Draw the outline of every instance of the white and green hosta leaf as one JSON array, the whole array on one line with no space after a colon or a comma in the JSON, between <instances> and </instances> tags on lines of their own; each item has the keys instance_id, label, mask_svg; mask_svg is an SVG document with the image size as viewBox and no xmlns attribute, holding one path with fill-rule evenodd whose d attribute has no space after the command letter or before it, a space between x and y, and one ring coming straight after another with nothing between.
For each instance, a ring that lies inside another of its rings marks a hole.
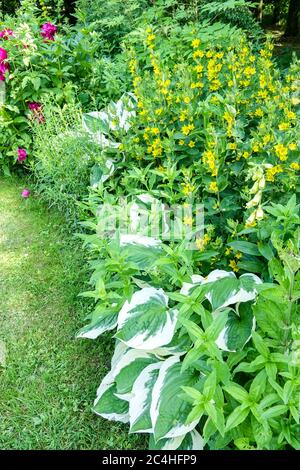
<instances>
[{"instance_id":1,"label":"white and green hosta leaf","mask_svg":"<svg viewBox=\"0 0 300 470\"><path fill-rule=\"evenodd\" d=\"M135 381L132 390L132 396L129 402L129 410L130 432L143 432L148 433L152 432L152 423L150 415L150 410L152 399L153 388L157 380L159 372L162 362L158 362L149 365L143 370Z\"/></svg>"},{"instance_id":2,"label":"white and green hosta leaf","mask_svg":"<svg viewBox=\"0 0 300 470\"><path fill-rule=\"evenodd\" d=\"M130 121L135 115L135 103L136 99L132 93L126 93L116 102L111 102L107 107L107 108L100 111L85 113L83 116L83 129L92 134L101 133L107 134L111 131L123 129L127 132L131 126Z\"/></svg>"},{"instance_id":3,"label":"white and green hosta leaf","mask_svg":"<svg viewBox=\"0 0 300 470\"><path fill-rule=\"evenodd\" d=\"M118 330L115 337L134 349L153 350L169 344L171 342L174 335L178 314L177 310L168 308L168 298L162 289L151 288L144 288L134 293L130 301L126 301L121 310L118 317Z\"/></svg>"},{"instance_id":4,"label":"white and green hosta leaf","mask_svg":"<svg viewBox=\"0 0 300 470\"><path fill-rule=\"evenodd\" d=\"M158 377L153 389L152 396L152 400L150 412L153 429L154 438L156 442L165 438L176 438L186 434L194 429L198 423L198 419L187 425L187 419L192 409L191 404L184 400L182 386L192 386L196 383L196 378L194 374L190 369L182 371L182 365L178 356L168 358L164 361L160 368Z\"/></svg>"},{"instance_id":5,"label":"white and green hosta leaf","mask_svg":"<svg viewBox=\"0 0 300 470\"><path fill-rule=\"evenodd\" d=\"M120 234L120 246L125 248L126 259L134 263L141 269L145 269L150 267L162 253L161 245L161 241L152 237L145 236L136 234Z\"/></svg>"},{"instance_id":6,"label":"white and green hosta leaf","mask_svg":"<svg viewBox=\"0 0 300 470\"><path fill-rule=\"evenodd\" d=\"M199 434L197 430L194 430L184 435L174 438L166 439L162 439L156 443L154 438L151 434L149 442L149 450L162 450L166 451L171 450L203 450L204 446L204 441L200 434Z\"/></svg>"},{"instance_id":7,"label":"white and green hosta leaf","mask_svg":"<svg viewBox=\"0 0 300 470\"><path fill-rule=\"evenodd\" d=\"M110 159L106 159L106 160L103 165L97 164L96 164L91 168L90 183L91 187L95 188L98 187L99 183L103 183L104 182L114 173L115 167L114 162Z\"/></svg>"},{"instance_id":8,"label":"white and green hosta leaf","mask_svg":"<svg viewBox=\"0 0 300 470\"><path fill-rule=\"evenodd\" d=\"M116 304L112 304L110 309L102 308L101 304L98 304L95 309L92 316L91 322L87 325L80 329L76 336L78 338L82 338L95 339L99 336L106 331L114 330L117 326L118 315L118 311L116 311Z\"/></svg>"},{"instance_id":9,"label":"white and green hosta leaf","mask_svg":"<svg viewBox=\"0 0 300 470\"><path fill-rule=\"evenodd\" d=\"M159 358L163 359L164 357L169 356L173 356L177 355L181 356L187 352L191 346L191 342L188 335L184 335L180 336L178 332L176 332L172 340L168 345L164 346L161 347L151 351L154 354Z\"/></svg>"},{"instance_id":10,"label":"white and green hosta leaf","mask_svg":"<svg viewBox=\"0 0 300 470\"><path fill-rule=\"evenodd\" d=\"M112 369L112 374L116 385L118 396L119 396L126 400L130 400L133 384L137 378L148 365L159 362L155 356L151 354L146 351L141 350L129 349L116 361L114 361L114 366Z\"/></svg>"},{"instance_id":11,"label":"white and green hosta leaf","mask_svg":"<svg viewBox=\"0 0 300 470\"><path fill-rule=\"evenodd\" d=\"M129 409L128 402L120 399L116 395L116 386L112 372L110 371L104 378L102 382L97 391L97 395L96 399L94 403L93 410L96 414L106 419L113 421L118 421L126 423L129 421Z\"/></svg>"},{"instance_id":12,"label":"white and green hosta leaf","mask_svg":"<svg viewBox=\"0 0 300 470\"><path fill-rule=\"evenodd\" d=\"M255 299L257 294L256 286L262 283L261 279L257 276L253 274L244 274L239 278L232 272L221 270L213 270L206 278L196 275L192 276L192 283L184 283L180 292L184 295L189 295L192 290L198 285L209 284L206 296L212 306L213 310L236 304L240 302L247 302Z\"/></svg>"},{"instance_id":13,"label":"white and green hosta leaf","mask_svg":"<svg viewBox=\"0 0 300 470\"><path fill-rule=\"evenodd\" d=\"M255 318L252 311L252 302L251 301L237 304L236 310L230 309L228 313L228 318L224 328L216 341L217 346L224 351L229 351L233 352L242 350L245 345L251 338L252 332L255 328ZM218 311L214 312L214 316L218 315Z\"/></svg>"}]
</instances>

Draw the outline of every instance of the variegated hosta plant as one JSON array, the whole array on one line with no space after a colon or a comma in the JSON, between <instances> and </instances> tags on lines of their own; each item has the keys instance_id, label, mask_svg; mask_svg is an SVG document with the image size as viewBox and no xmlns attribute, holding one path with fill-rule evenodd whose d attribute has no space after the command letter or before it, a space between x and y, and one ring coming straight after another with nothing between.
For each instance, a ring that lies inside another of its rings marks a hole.
<instances>
[{"instance_id":1,"label":"variegated hosta plant","mask_svg":"<svg viewBox=\"0 0 300 470\"><path fill-rule=\"evenodd\" d=\"M278 295L274 284L264 284L255 274L244 274L238 277L233 272L214 270L207 276L183 274L185 266L165 264L166 252L171 256L171 248L150 237L121 235L107 243L91 235L86 238L98 254L102 251L103 259L93 262L95 290L83 294L96 299L97 304L90 323L78 333L78 337L95 339L106 330L115 330L116 345L110 369L99 387L93 410L102 418L129 423L131 433L149 433L151 449L235 449L300 447L296 437L299 432L299 392L299 380L296 376L297 368L291 359L290 351L276 350L274 338L261 329L263 304ZM173 288L164 289L159 286L159 278L163 286L166 272L173 275ZM281 387L276 379L277 374L286 379L285 385ZM288 438L284 433L284 426L291 424Z\"/></svg>"}]
</instances>

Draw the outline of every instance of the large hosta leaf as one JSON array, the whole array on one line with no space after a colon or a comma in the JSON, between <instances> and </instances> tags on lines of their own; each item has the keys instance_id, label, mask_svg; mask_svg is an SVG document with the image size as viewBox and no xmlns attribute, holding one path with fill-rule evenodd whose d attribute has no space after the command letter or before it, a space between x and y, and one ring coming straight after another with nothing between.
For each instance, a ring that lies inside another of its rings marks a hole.
<instances>
[{"instance_id":1,"label":"large hosta leaf","mask_svg":"<svg viewBox=\"0 0 300 470\"><path fill-rule=\"evenodd\" d=\"M128 349L116 362L112 371L113 376L116 383L118 396L119 396L126 400L130 399L131 395L132 388L135 381L140 374L148 365L158 361L158 359L153 355L145 351L141 350Z\"/></svg>"},{"instance_id":2,"label":"large hosta leaf","mask_svg":"<svg viewBox=\"0 0 300 470\"><path fill-rule=\"evenodd\" d=\"M152 391L157 379L162 362L151 364L143 370L134 383L132 390L132 398L130 399L129 406L130 432L152 432L152 424L150 414L150 408L152 400Z\"/></svg>"},{"instance_id":3,"label":"large hosta leaf","mask_svg":"<svg viewBox=\"0 0 300 470\"><path fill-rule=\"evenodd\" d=\"M161 241L154 238L135 234L120 234L120 245L125 248L124 252L126 253L126 259L133 262L141 269L149 268L155 261L159 257L162 252L161 245Z\"/></svg>"},{"instance_id":4,"label":"large hosta leaf","mask_svg":"<svg viewBox=\"0 0 300 470\"><path fill-rule=\"evenodd\" d=\"M114 329L117 325L118 315L117 313L108 311L108 312L101 313L99 317L95 318L92 322L81 329L77 334L77 338L82 338L95 339L99 336L104 332Z\"/></svg>"},{"instance_id":5,"label":"large hosta leaf","mask_svg":"<svg viewBox=\"0 0 300 470\"><path fill-rule=\"evenodd\" d=\"M255 327L255 319L252 312L252 302L245 302L237 305L237 311L230 309L228 313L228 319L224 328L217 339L216 343L220 349L227 351L238 351L242 349L246 343L250 340L252 332ZM217 311L214 315L218 315Z\"/></svg>"},{"instance_id":6,"label":"large hosta leaf","mask_svg":"<svg viewBox=\"0 0 300 470\"><path fill-rule=\"evenodd\" d=\"M191 370L182 371L179 356L166 359L161 366L158 377L153 389L150 412L153 429L154 438L156 442L164 438L175 438L186 434L195 428L198 423L198 420L186 425L187 418L191 410L191 404L187 402L183 399L182 386L192 386L196 383L196 378L194 374Z\"/></svg>"},{"instance_id":7,"label":"large hosta leaf","mask_svg":"<svg viewBox=\"0 0 300 470\"><path fill-rule=\"evenodd\" d=\"M93 411L100 416L109 420L116 421L120 421L125 423L129 421L129 415L128 411L129 409L128 402L122 400L116 396L116 386L112 372L109 372L104 378L97 392L97 396L94 404Z\"/></svg>"},{"instance_id":8,"label":"large hosta leaf","mask_svg":"<svg viewBox=\"0 0 300 470\"><path fill-rule=\"evenodd\" d=\"M119 314L118 321L118 330L116 337L132 348L148 350L152 350L166 345L170 343L173 337L177 321L178 311L169 309L168 306L168 298L162 289L144 288L134 293L130 302L126 301Z\"/></svg>"},{"instance_id":9,"label":"large hosta leaf","mask_svg":"<svg viewBox=\"0 0 300 470\"><path fill-rule=\"evenodd\" d=\"M204 441L200 434L195 430L194 430L184 435L174 438L166 439L162 439L156 443L154 438L151 434L149 442L149 449L152 450L187 450L185 451L192 450L203 450L204 445Z\"/></svg>"},{"instance_id":10,"label":"large hosta leaf","mask_svg":"<svg viewBox=\"0 0 300 470\"><path fill-rule=\"evenodd\" d=\"M184 283L180 293L187 295L198 285L209 284L207 290L206 297L210 302L214 310L241 302L247 302L256 298L257 293L256 286L262 283L261 279L257 276L253 274L244 274L238 279L233 272L229 272L221 270L214 270L206 278L196 275L192 277L192 284Z\"/></svg>"}]
</instances>

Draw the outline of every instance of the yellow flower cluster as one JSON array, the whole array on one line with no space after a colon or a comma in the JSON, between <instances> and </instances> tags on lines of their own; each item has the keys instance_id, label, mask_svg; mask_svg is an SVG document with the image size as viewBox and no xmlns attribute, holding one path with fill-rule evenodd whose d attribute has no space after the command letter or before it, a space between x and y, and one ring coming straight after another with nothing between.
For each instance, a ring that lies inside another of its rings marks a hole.
<instances>
[{"instance_id":1,"label":"yellow flower cluster","mask_svg":"<svg viewBox=\"0 0 300 470\"><path fill-rule=\"evenodd\" d=\"M275 175L283 172L283 169L281 165L275 165L277 166L272 166L266 170L266 181L270 182L274 182L275 180Z\"/></svg>"},{"instance_id":2,"label":"yellow flower cluster","mask_svg":"<svg viewBox=\"0 0 300 470\"><path fill-rule=\"evenodd\" d=\"M207 165L208 165L210 172L212 176L217 176L218 172L218 169L216 163L216 157L215 153L211 150L206 150L203 154L202 159L203 163Z\"/></svg>"},{"instance_id":3,"label":"yellow flower cluster","mask_svg":"<svg viewBox=\"0 0 300 470\"><path fill-rule=\"evenodd\" d=\"M211 240L211 238L209 234L206 234L202 237L204 238L197 238L195 242L197 247L199 250L199 251L203 252L205 248Z\"/></svg>"},{"instance_id":4,"label":"yellow flower cluster","mask_svg":"<svg viewBox=\"0 0 300 470\"><path fill-rule=\"evenodd\" d=\"M274 146L274 149L277 156L281 161L283 161L287 160L288 156L288 148L286 148L283 144L279 143Z\"/></svg>"}]
</instances>

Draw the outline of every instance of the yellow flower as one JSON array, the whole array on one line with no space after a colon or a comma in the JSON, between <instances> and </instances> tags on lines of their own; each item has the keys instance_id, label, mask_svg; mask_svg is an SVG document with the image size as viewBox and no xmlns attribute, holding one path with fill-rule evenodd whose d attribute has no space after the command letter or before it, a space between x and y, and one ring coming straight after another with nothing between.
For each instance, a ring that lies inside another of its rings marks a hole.
<instances>
[{"instance_id":1,"label":"yellow flower","mask_svg":"<svg viewBox=\"0 0 300 470\"><path fill-rule=\"evenodd\" d=\"M179 120L182 122L186 120L188 116L188 110L184 110L180 115Z\"/></svg>"},{"instance_id":2,"label":"yellow flower","mask_svg":"<svg viewBox=\"0 0 300 470\"><path fill-rule=\"evenodd\" d=\"M189 104L191 100L189 97L184 97L183 101L185 102L183 103Z\"/></svg>"},{"instance_id":3,"label":"yellow flower","mask_svg":"<svg viewBox=\"0 0 300 470\"><path fill-rule=\"evenodd\" d=\"M190 149L191 148L195 147L195 142L194 141L190 141L188 145L189 145Z\"/></svg>"},{"instance_id":4,"label":"yellow flower","mask_svg":"<svg viewBox=\"0 0 300 470\"><path fill-rule=\"evenodd\" d=\"M163 108L159 108L155 110L155 114L159 116L163 113Z\"/></svg>"},{"instance_id":5,"label":"yellow flower","mask_svg":"<svg viewBox=\"0 0 300 470\"><path fill-rule=\"evenodd\" d=\"M151 132L153 135L158 135L160 131L159 130L158 128L153 128L152 127Z\"/></svg>"},{"instance_id":6,"label":"yellow flower","mask_svg":"<svg viewBox=\"0 0 300 470\"><path fill-rule=\"evenodd\" d=\"M290 143L289 145L289 149L292 151L296 150L297 149L297 145L294 143Z\"/></svg>"},{"instance_id":7,"label":"yellow flower","mask_svg":"<svg viewBox=\"0 0 300 470\"><path fill-rule=\"evenodd\" d=\"M290 168L296 171L299 171L300 167L300 165L296 162L294 162L290 164Z\"/></svg>"},{"instance_id":8,"label":"yellow flower","mask_svg":"<svg viewBox=\"0 0 300 470\"><path fill-rule=\"evenodd\" d=\"M280 123L278 127L280 129L278 130L284 131L288 130L290 126L290 124L288 123Z\"/></svg>"},{"instance_id":9,"label":"yellow flower","mask_svg":"<svg viewBox=\"0 0 300 470\"><path fill-rule=\"evenodd\" d=\"M204 52L198 49L199 50L196 50L193 54L193 58L195 59L199 58L203 58L204 56Z\"/></svg>"},{"instance_id":10,"label":"yellow flower","mask_svg":"<svg viewBox=\"0 0 300 470\"><path fill-rule=\"evenodd\" d=\"M296 119L296 114L292 111L287 110L285 114L286 114L287 118L292 120Z\"/></svg>"},{"instance_id":11,"label":"yellow flower","mask_svg":"<svg viewBox=\"0 0 300 470\"><path fill-rule=\"evenodd\" d=\"M241 252L237 252L235 255L235 258L239 260L240 259L241 259L243 255L242 254Z\"/></svg>"},{"instance_id":12,"label":"yellow flower","mask_svg":"<svg viewBox=\"0 0 300 470\"><path fill-rule=\"evenodd\" d=\"M242 155L245 159L249 158L250 154L249 152L245 151L244 151Z\"/></svg>"},{"instance_id":13,"label":"yellow flower","mask_svg":"<svg viewBox=\"0 0 300 470\"><path fill-rule=\"evenodd\" d=\"M218 187L216 182L214 181L212 182L211 182L209 186L209 190L214 192L218 192Z\"/></svg>"},{"instance_id":14,"label":"yellow flower","mask_svg":"<svg viewBox=\"0 0 300 470\"><path fill-rule=\"evenodd\" d=\"M185 216L183 221L184 225L192 226L193 224L193 218L190 216Z\"/></svg>"},{"instance_id":15,"label":"yellow flower","mask_svg":"<svg viewBox=\"0 0 300 470\"><path fill-rule=\"evenodd\" d=\"M272 140L272 136L269 134L268 134L264 136L263 139L263 143L265 146Z\"/></svg>"},{"instance_id":16,"label":"yellow flower","mask_svg":"<svg viewBox=\"0 0 300 470\"><path fill-rule=\"evenodd\" d=\"M198 73L202 73L204 69L203 65L199 64L198 65L194 67L194 70Z\"/></svg>"},{"instance_id":17,"label":"yellow flower","mask_svg":"<svg viewBox=\"0 0 300 470\"><path fill-rule=\"evenodd\" d=\"M192 42L192 46L195 50L196 49L199 47L200 43L200 39L194 39Z\"/></svg>"},{"instance_id":18,"label":"yellow flower","mask_svg":"<svg viewBox=\"0 0 300 470\"><path fill-rule=\"evenodd\" d=\"M228 148L231 150L235 150L237 148L237 144L235 143L229 143Z\"/></svg>"},{"instance_id":19,"label":"yellow flower","mask_svg":"<svg viewBox=\"0 0 300 470\"><path fill-rule=\"evenodd\" d=\"M280 165L275 165L277 166L272 166L272 167L267 169L266 172L266 181L270 182L274 182L275 180L275 175L283 172L282 166Z\"/></svg>"},{"instance_id":20,"label":"yellow flower","mask_svg":"<svg viewBox=\"0 0 300 470\"><path fill-rule=\"evenodd\" d=\"M234 272L238 272L239 270L238 265L237 267L236 261L232 259L232 261L231 259L229 263L229 267L231 267Z\"/></svg>"},{"instance_id":21,"label":"yellow flower","mask_svg":"<svg viewBox=\"0 0 300 470\"><path fill-rule=\"evenodd\" d=\"M192 124L187 124L189 125L184 125L182 128L182 133L187 136L191 131L192 130L194 129L194 125Z\"/></svg>"},{"instance_id":22,"label":"yellow flower","mask_svg":"<svg viewBox=\"0 0 300 470\"><path fill-rule=\"evenodd\" d=\"M265 114L264 113L263 110L261 108L257 108L254 114L256 115L254 116L261 117Z\"/></svg>"},{"instance_id":23,"label":"yellow flower","mask_svg":"<svg viewBox=\"0 0 300 470\"><path fill-rule=\"evenodd\" d=\"M287 160L288 153L288 149L282 144L276 144L274 148L276 154L281 161L283 161Z\"/></svg>"},{"instance_id":24,"label":"yellow flower","mask_svg":"<svg viewBox=\"0 0 300 470\"><path fill-rule=\"evenodd\" d=\"M185 141L181 139L179 142L179 145L183 146L185 143Z\"/></svg>"},{"instance_id":25,"label":"yellow flower","mask_svg":"<svg viewBox=\"0 0 300 470\"><path fill-rule=\"evenodd\" d=\"M190 183L182 183L182 191L184 195L189 195L195 190L195 186Z\"/></svg>"},{"instance_id":26,"label":"yellow flower","mask_svg":"<svg viewBox=\"0 0 300 470\"><path fill-rule=\"evenodd\" d=\"M203 251L206 245L208 244L211 239L211 237L207 234L205 234L203 238L197 238L195 243L196 243L197 248L201 251Z\"/></svg>"}]
</instances>

